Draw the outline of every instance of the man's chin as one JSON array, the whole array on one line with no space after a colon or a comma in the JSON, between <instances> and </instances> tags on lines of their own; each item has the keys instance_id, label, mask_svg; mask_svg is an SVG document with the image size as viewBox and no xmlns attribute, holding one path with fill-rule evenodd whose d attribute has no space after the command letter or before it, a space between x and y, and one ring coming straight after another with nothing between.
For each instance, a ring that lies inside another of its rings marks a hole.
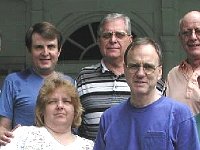
<instances>
[{"instance_id":1,"label":"man's chin","mask_svg":"<svg viewBox=\"0 0 200 150\"><path fill-rule=\"evenodd\" d=\"M146 93L146 89L140 88L136 88L132 91L134 91L134 93L142 94Z\"/></svg>"},{"instance_id":2,"label":"man's chin","mask_svg":"<svg viewBox=\"0 0 200 150\"><path fill-rule=\"evenodd\" d=\"M46 75L50 74L55 70L52 68L48 67L44 67L42 68L37 68L37 71L41 74Z\"/></svg>"}]
</instances>

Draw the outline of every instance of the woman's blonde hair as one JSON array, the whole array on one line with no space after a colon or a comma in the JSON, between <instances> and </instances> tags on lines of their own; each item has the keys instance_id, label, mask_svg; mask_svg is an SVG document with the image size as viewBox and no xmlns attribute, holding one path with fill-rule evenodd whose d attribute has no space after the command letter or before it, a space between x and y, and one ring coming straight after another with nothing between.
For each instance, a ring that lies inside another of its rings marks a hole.
<instances>
[{"instance_id":1,"label":"woman's blonde hair","mask_svg":"<svg viewBox=\"0 0 200 150\"><path fill-rule=\"evenodd\" d=\"M46 78L43 85L40 90L37 99L35 113L35 120L36 126L40 126L38 127L44 126L44 114L45 108L48 102L48 96L56 89L61 87L66 89L67 93L71 98L72 105L74 106L74 119L72 124L72 128L76 128L80 126L82 120L81 117L83 111L82 104L81 106L79 95L78 95L76 87L69 81L65 79L63 74L59 73L54 73L54 74Z\"/></svg>"}]
</instances>

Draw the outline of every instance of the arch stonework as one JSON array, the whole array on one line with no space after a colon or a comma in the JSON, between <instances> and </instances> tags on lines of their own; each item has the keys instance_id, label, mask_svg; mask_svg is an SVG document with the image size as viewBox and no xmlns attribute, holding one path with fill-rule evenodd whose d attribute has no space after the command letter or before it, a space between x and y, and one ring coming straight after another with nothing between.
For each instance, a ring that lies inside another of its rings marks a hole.
<instances>
[{"instance_id":1,"label":"arch stonework","mask_svg":"<svg viewBox=\"0 0 200 150\"><path fill-rule=\"evenodd\" d=\"M31 62L24 44L24 34L30 25L42 21L49 21L58 27L64 35L64 38L68 38L73 32L90 23L99 21L103 15L114 11L127 14L130 18L132 22L132 28L138 36L149 36L160 42L164 50L164 63L163 67L165 74L174 66L181 61L181 59L185 57L176 35L177 29L178 31L177 22L187 11L194 10L199 10L200 0L177 0L173 1L165 0L156 0L146 5L146 0L142 0L138 1L134 0L130 2L129 0L120 1L112 0L105 0L101 1L95 0L91 1L87 0L82 1L78 0L69 1L63 0L14 0L10 1L8 0L0 0L0 20L1 18L0 26L0 31L2 35L2 50L0 54L1 59L0 60L1 65L0 70L6 70L4 74L28 67ZM74 64L67 66L63 64L62 68L69 68L69 71L75 72L73 69L77 66L82 66L81 62L75 62Z\"/></svg>"},{"instance_id":2,"label":"arch stonework","mask_svg":"<svg viewBox=\"0 0 200 150\"><path fill-rule=\"evenodd\" d=\"M62 32L65 39L76 30L84 25L94 22L100 21L105 14L109 13L111 12L106 12L102 11L104 12L92 12L84 13L77 15L77 13L71 13L66 16L58 23L56 25L61 31ZM152 30L148 25L138 14L132 13L130 14L132 15L128 15L132 23L132 30L137 34L141 36L148 36L153 37L154 35Z\"/></svg>"}]
</instances>

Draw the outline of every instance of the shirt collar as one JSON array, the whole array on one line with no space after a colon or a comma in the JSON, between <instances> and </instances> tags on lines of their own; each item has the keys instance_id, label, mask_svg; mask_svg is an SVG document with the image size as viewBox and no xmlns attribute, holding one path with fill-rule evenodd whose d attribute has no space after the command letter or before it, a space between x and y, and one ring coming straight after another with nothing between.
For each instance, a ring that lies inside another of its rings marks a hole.
<instances>
[{"instance_id":1,"label":"shirt collar","mask_svg":"<svg viewBox=\"0 0 200 150\"><path fill-rule=\"evenodd\" d=\"M102 71L102 73L106 73L104 72L109 71L109 69L108 69L103 61L103 58L101 61Z\"/></svg>"},{"instance_id":2,"label":"shirt collar","mask_svg":"<svg viewBox=\"0 0 200 150\"><path fill-rule=\"evenodd\" d=\"M193 74L193 70L191 65L186 61L188 60L184 60L184 62L183 60L179 66L179 70L182 72L183 72L184 75L189 77Z\"/></svg>"}]
</instances>

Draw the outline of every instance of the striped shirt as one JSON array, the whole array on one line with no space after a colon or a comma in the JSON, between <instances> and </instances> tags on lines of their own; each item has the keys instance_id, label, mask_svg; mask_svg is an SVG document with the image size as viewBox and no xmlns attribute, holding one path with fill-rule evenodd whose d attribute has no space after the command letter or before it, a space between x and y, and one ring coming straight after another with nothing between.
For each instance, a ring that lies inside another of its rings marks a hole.
<instances>
[{"instance_id":1,"label":"striped shirt","mask_svg":"<svg viewBox=\"0 0 200 150\"><path fill-rule=\"evenodd\" d=\"M107 109L116 104L118 104L125 100L127 100L130 95L130 89L126 81L124 74L117 76L112 72L107 69L105 65L104 66L103 62L87 67L83 68L79 74L77 80L77 86L81 101L83 107L85 111L83 114L82 119L82 123L79 129L78 130L79 135L88 139L95 140L98 130L100 118L103 112ZM163 82L158 86L162 89Z\"/></svg>"}]
</instances>

